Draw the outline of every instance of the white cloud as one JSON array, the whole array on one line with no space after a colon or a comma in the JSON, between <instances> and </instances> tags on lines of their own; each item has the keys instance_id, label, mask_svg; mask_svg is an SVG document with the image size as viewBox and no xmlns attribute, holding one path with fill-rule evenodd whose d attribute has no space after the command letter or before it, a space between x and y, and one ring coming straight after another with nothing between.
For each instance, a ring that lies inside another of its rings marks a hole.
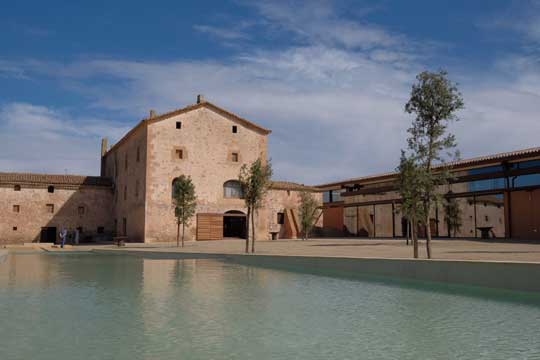
<instances>
[{"instance_id":1,"label":"white cloud","mask_svg":"<svg viewBox=\"0 0 540 360\"><path fill-rule=\"evenodd\" d=\"M99 170L99 138L106 137L112 140L117 140L129 129L124 125L102 120L87 118L79 116L73 117L65 112L25 103L11 103L0 107L0 170L5 171L39 172L62 173L96 175Z\"/></svg>"},{"instance_id":2,"label":"white cloud","mask_svg":"<svg viewBox=\"0 0 540 360\"><path fill-rule=\"evenodd\" d=\"M256 5L271 28L292 33L300 40L293 46L276 50L246 49L232 61L193 61L145 62L126 60L95 59L62 64L54 64L31 61L25 63L25 74L32 76L50 76L67 81L72 89L91 99L91 106L97 109L119 112L136 120L145 117L150 108L163 112L195 102L195 94L202 93L211 101L271 129L269 154L273 159L276 178L312 184L393 170L397 164L400 149L405 146L406 129L412 120L403 110L415 74L425 68L417 53L423 53L415 42L371 25L340 21L336 8L325 4L292 10L272 2ZM461 121L452 126L464 155L472 156L538 145L538 106L540 99L538 63L531 57L505 57L483 73L449 73L452 79L459 75L466 105ZM0 161L1 168L20 167L59 171L66 167L84 173L95 173L98 168L101 127L105 133L118 134L123 125L81 118L57 111L19 103L20 108L6 107L1 114L3 143L20 136L29 140L38 138L37 129L47 136L48 160L35 158L40 152L36 146L27 151L9 151ZM14 139L5 149L18 148Z\"/></svg>"}]
</instances>

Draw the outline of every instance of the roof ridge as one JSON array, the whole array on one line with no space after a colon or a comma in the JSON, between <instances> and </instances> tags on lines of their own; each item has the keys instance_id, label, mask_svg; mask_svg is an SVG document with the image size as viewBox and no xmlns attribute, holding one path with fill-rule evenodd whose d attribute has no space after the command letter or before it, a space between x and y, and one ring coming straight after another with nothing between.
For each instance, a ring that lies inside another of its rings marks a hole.
<instances>
[{"instance_id":1,"label":"roof ridge","mask_svg":"<svg viewBox=\"0 0 540 360\"><path fill-rule=\"evenodd\" d=\"M511 151L497 153L489 155L482 155L460 160L456 160L448 162L435 164L433 168L450 167L454 167L462 165L474 164L474 163L492 160L503 159L509 157L525 155L538 152L540 155L540 147L532 147L523 149ZM381 173L359 177L349 178L344 180L331 182L320 184L314 186L320 188L335 185L371 179L389 177L397 174L396 171Z\"/></svg>"},{"instance_id":2,"label":"roof ridge","mask_svg":"<svg viewBox=\"0 0 540 360\"><path fill-rule=\"evenodd\" d=\"M140 127L148 124L167 119L171 117L203 107L207 106L222 114L233 118L247 127L251 128L266 135L270 134L271 130L265 128L236 114L229 111L208 101L204 100L199 103L192 104L166 112L162 114L147 117L142 119L108 150L107 153L121 144L133 133Z\"/></svg>"}]
</instances>

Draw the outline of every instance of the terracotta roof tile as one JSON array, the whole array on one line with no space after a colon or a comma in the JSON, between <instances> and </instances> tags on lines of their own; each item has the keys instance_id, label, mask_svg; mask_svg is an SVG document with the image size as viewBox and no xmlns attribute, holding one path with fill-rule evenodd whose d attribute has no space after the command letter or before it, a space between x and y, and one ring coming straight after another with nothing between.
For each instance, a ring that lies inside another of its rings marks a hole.
<instances>
[{"instance_id":1,"label":"terracotta roof tile","mask_svg":"<svg viewBox=\"0 0 540 360\"><path fill-rule=\"evenodd\" d=\"M22 184L45 185L67 185L78 186L82 185L91 186L103 186L110 187L112 183L111 179L102 177L90 176L68 175L47 174L27 173L10 173L0 172L0 183L7 184Z\"/></svg>"}]
</instances>

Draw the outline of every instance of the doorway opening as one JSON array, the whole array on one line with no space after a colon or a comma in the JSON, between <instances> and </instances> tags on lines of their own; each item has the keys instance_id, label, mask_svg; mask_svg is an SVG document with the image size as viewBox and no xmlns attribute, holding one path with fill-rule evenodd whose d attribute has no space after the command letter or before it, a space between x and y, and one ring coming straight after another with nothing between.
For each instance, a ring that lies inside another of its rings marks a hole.
<instances>
[{"instance_id":1,"label":"doorway opening","mask_svg":"<svg viewBox=\"0 0 540 360\"><path fill-rule=\"evenodd\" d=\"M43 227L41 230L40 238L40 242L43 243L55 243L56 241L57 228L55 227Z\"/></svg>"},{"instance_id":2,"label":"doorway opening","mask_svg":"<svg viewBox=\"0 0 540 360\"><path fill-rule=\"evenodd\" d=\"M246 216L243 212L235 210L231 210L226 212L223 216L223 237L228 237L245 238Z\"/></svg>"}]
</instances>

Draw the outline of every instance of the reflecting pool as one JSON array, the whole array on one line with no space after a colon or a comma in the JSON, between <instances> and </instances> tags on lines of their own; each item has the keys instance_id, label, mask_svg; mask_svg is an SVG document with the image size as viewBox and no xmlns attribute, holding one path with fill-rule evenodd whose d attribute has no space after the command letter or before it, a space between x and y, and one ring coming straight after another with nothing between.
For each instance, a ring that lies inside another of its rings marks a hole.
<instances>
[{"instance_id":1,"label":"reflecting pool","mask_svg":"<svg viewBox=\"0 0 540 360\"><path fill-rule=\"evenodd\" d=\"M55 255L22 254L9 256L0 266L0 359L287 359L531 359L540 357L540 302L537 297L480 290L469 291L421 283L416 284L363 279L348 279L246 266L215 260L162 260L123 256L84 254Z\"/></svg>"}]
</instances>

